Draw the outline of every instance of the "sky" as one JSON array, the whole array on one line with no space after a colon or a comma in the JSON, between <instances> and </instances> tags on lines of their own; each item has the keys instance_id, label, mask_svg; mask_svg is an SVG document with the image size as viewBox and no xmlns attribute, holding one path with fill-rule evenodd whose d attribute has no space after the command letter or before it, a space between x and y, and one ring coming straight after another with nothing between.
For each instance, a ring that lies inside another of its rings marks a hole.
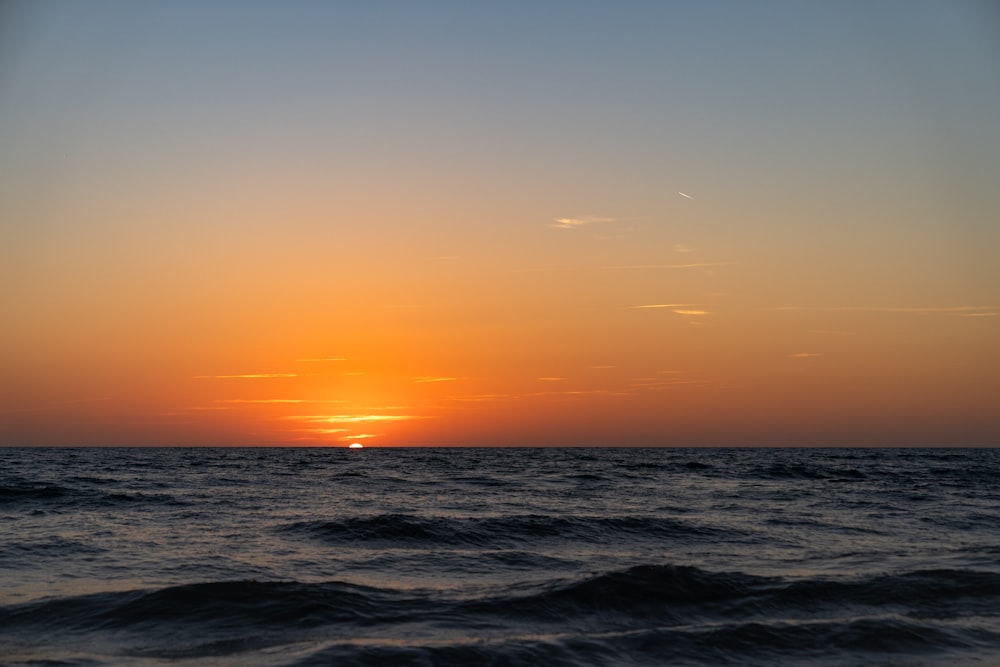
<instances>
[{"instance_id":1,"label":"sky","mask_svg":"<svg viewBox=\"0 0 1000 667\"><path fill-rule=\"evenodd\" d=\"M0 13L0 445L593 446L987 446L1000 444L1000 169L1000 8L984 0L879 0L875 2L723 1L308 2L7 0Z\"/></svg>"}]
</instances>

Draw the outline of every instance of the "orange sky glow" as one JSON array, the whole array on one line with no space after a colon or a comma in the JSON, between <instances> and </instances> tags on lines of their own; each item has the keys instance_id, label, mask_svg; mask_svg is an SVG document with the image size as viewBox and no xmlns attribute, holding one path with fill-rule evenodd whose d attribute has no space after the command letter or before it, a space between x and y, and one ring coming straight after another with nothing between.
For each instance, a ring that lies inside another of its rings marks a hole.
<instances>
[{"instance_id":1,"label":"orange sky glow","mask_svg":"<svg viewBox=\"0 0 1000 667\"><path fill-rule=\"evenodd\" d=\"M840 11L780 3L780 16L727 16L640 2L629 12L589 4L569 17L517 7L398 6L394 15L359 6L263 5L231 17L218 5L158 3L81 22L86 6L27 3L6 11L17 30L0 73L0 281L5 320L0 335L0 445L469 446L1000 445L1000 275L998 98L987 63L991 46L971 11L897 26L886 18L883 35ZM556 27L576 41L550 40Z\"/></svg>"}]
</instances>

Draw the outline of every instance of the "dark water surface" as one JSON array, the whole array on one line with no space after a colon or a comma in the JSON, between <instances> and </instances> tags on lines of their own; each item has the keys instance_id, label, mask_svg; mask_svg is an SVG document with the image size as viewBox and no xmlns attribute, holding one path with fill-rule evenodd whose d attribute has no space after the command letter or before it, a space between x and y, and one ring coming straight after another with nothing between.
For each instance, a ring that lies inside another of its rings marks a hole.
<instances>
[{"instance_id":1,"label":"dark water surface","mask_svg":"<svg viewBox=\"0 0 1000 667\"><path fill-rule=\"evenodd\" d=\"M0 663L7 665L823 665L1000 665L1000 450L524 449L0 449Z\"/></svg>"}]
</instances>

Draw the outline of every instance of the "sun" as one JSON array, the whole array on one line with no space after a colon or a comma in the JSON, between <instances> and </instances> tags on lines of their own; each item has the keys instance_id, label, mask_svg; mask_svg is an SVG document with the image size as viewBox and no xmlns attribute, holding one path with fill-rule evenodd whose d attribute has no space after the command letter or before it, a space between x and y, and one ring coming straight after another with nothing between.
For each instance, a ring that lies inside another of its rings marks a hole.
<instances>
[{"instance_id":1,"label":"sun","mask_svg":"<svg viewBox=\"0 0 1000 667\"><path fill-rule=\"evenodd\" d=\"M354 442L356 443L351 443L348 447L348 448L353 449L360 449L364 447L361 443Z\"/></svg>"}]
</instances>

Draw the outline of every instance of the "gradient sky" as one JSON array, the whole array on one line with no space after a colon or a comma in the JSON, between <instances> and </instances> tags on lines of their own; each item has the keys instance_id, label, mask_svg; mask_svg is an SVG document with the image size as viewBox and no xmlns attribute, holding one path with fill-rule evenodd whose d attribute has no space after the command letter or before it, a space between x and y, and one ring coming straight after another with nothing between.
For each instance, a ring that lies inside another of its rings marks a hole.
<instances>
[{"instance_id":1,"label":"gradient sky","mask_svg":"<svg viewBox=\"0 0 1000 667\"><path fill-rule=\"evenodd\" d=\"M21 1L0 4L0 444L7 445L693 445L995 445L1000 443L1000 12L992 2L908 0L864 2L743 1L263 2Z\"/></svg>"}]
</instances>

